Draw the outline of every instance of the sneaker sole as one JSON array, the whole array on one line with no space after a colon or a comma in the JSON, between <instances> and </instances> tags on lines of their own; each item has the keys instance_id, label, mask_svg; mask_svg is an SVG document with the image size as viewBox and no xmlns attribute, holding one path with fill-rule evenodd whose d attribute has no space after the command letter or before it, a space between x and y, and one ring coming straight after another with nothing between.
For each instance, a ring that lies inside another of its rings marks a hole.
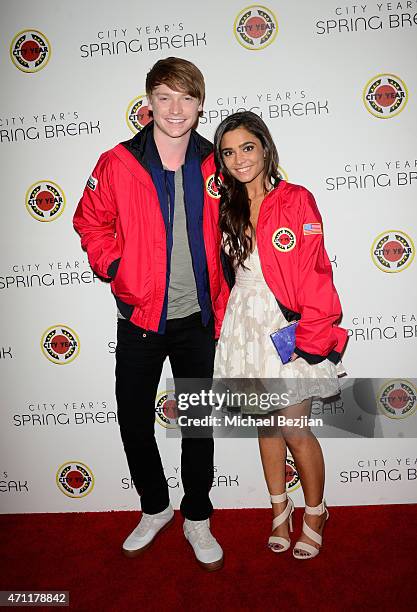
<instances>
[{"instance_id":1,"label":"sneaker sole","mask_svg":"<svg viewBox=\"0 0 417 612\"><path fill-rule=\"evenodd\" d=\"M152 545L159 534L169 527L174 521L175 515L158 531L150 542L144 546L140 548L132 550L127 550L122 547L122 554L128 558L134 558L140 555Z\"/></svg>"},{"instance_id":2,"label":"sneaker sole","mask_svg":"<svg viewBox=\"0 0 417 612\"><path fill-rule=\"evenodd\" d=\"M203 569L210 572L218 570L222 568L224 564L224 554L221 559L217 561L209 563L205 563L201 561L196 557L195 552L192 545L189 541L187 537L185 537L186 540L192 549L194 554L195 559L199 566Z\"/></svg>"},{"instance_id":3,"label":"sneaker sole","mask_svg":"<svg viewBox=\"0 0 417 612\"><path fill-rule=\"evenodd\" d=\"M224 564L224 555L221 559L215 562L209 563L204 563L196 559L200 567L204 569L205 571L209 571L210 572L218 570L222 568Z\"/></svg>"}]
</instances>

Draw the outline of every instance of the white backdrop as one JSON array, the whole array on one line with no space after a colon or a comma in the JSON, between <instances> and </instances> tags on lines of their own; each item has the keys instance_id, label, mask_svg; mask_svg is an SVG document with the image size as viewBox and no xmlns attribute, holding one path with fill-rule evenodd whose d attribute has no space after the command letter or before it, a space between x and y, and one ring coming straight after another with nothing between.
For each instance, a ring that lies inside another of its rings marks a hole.
<instances>
[{"instance_id":1,"label":"white backdrop","mask_svg":"<svg viewBox=\"0 0 417 612\"><path fill-rule=\"evenodd\" d=\"M352 335L343 361L351 377L395 378L394 389L409 389L408 404L397 402L381 418L400 421L397 436L384 439L326 439L322 441L327 464L326 499L332 505L416 502L416 440L406 435L416 422L414 385L417 326L416 313L415 210L417 175L417 152L415 147L417 78L415 70L417 19L415 1L367 4L272 0L262 7L235 0L205 4L184 0L151 3L126 1L119 6L109 0L65 3L24 1L2 9L1 34L0 154L3 173L3 220L1 231L0 289L3 307L0 328L1 413L0 494L2 512L88 511L137 508L140 502L131 484L118 430L114 392L115 305L108 286L93 276L72 226L72 216L87 179L100 153L133 135L145 110L144 83L147 70L160 58L175 54L195 62L206 76L207 96L199 131L210 139L221 118L243 108L263 115L277 143L283 176L312 190L323 214L326 244L344 311L343 324ZM212 496L216 507L265 507L268 501L255 439L216 441L216 474ZM156 429L174 504L177 508L181 495L178 440L166 438L166 429L157 418ZM297 505L304 503L296 474L289 457L288 484ZM69 343L59 354L44 348L58 336ZM156 402L163 403L166 384L163 377ZM329 406L336 416L343 407Z\"/></svg>"}]
</instances>

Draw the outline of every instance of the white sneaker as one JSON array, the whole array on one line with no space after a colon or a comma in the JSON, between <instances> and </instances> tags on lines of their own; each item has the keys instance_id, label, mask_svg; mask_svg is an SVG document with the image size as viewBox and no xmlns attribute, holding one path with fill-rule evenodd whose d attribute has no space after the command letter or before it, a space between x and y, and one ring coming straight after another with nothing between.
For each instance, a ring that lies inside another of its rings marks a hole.
<instances>
[{"instance_id":1,"label":"white sneaker","mask_svg":"<svg viewBox=\"0 0 417 612\"><path fill-rule=\"evenodd\" d=\"M140 521L137 526L126 539L122 546L122 550L125 556L130 557L134 557L140 554L151 545L157 535L171 524L174 519L174 510L170 504L164 511L152 515L143 513Z\"/></svg>"},{"instance_id":2,"label":"white sneaker","mask_svg":"<svg viewBox=\"0 0 417 612\"><path fill-rule=\"evenodd\" d=\"M192 521L185 518L184 525L184 533L185 537L193 548L198 563L205 569L209 571L213 571L219 569L223 566L223 551L219 544L210 531L210 524L209 519L198 521Z\"/></svg>"}]
</instances>

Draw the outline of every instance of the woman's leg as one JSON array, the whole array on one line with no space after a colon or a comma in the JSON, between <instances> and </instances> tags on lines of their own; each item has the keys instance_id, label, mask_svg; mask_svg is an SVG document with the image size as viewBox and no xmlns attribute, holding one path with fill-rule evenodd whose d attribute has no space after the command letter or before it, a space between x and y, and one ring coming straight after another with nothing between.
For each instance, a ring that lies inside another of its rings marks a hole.
<instances>
[{"instance_id":1,"label":"woman's leg","mask_svg":"<svg viewBox=\"0 0 417 612\"><path fill-rule=\"evenodd\" d=\"M260 427L258 430L258 437L261 459L265 478L270 495L276 495L281 494L286 491L285 465L286 453L286 446L285 441L278 428ZM288 520L276 528L271 535L276 536L280 536L289 539ZM288 501L272 504L273 517L279 516L285 509ZM273 544L277 549L284 548L279 544Z\"/></svg>"},{"instance_id":2,"label":"woman's leg","mask_svg":"<svg viewBox=\"0 0 417 612\"><path fill-rule=\"evenodd\" d=\"M306 505L313 506L319 505L323 498L325 470L322 451L318 441L308 426L299 427L286 425L281 428L282 434L295 462L300 478ZM299 404L281 410L279 414L291 419L306 417L310 418L311 398ZM322 533L326 517L325 513L318 516L312 515L305 515L305 522L318 534ZM302 532L299 540L320 548L317 544ZM298 553L309 557L308 553L298 549Z\"/></svg>"}]
</instances>

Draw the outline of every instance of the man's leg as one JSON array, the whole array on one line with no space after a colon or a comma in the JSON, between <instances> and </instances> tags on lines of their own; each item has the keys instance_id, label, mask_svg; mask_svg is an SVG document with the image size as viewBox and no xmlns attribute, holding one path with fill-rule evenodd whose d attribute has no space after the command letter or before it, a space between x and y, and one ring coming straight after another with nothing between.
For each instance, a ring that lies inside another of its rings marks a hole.
<instances>
[{"instance_id":1,"label":"man's leg","mask_svg":"<svg viewBox=\"0 0 417 612\"><path fill-rule=\"evenodd\" d=\"M155 399L166 353L164 336L142 330L127 320L119 319L118 326L116 356L116 395L118 410L118 417L122 439L132 479L141 499L142 511L148 514L156 514L164 510L169 504L168 489L159 452L155 438Z\"/></svg>"},{"instance_id":2,"label":"man's leg","mask_svg":"<svg viewBox=\"0 0 417 612\"><path fill-rule=\"evenodd\" d=\"M193 549L197 562L206 570L211 571L219 569L223 566L223 550L211 533L209 518L213 508L209 496L213 480L213 464L214 450L212 427L182 427L182 443L181 472L184 494L181 504L181 511L185 518L184 525L184 534ZM200 312L186 318L170 320L167 330L168 352L175 381L176 394L182 393L198 393L202 390L208 391L211 387L215 347L214 343L213 324L203 328ZM211 407L198 406L186 412L187 417L202 418L211 413Z\"/></svg>"},{"instance_id":3,"label":"man's leg","mask_svg":"<svg viewBox=\"0 0 417 612\"><path fill-rule=\"evenodd\" d=\"M207 392L211 387L215 347L213 327L212 322L206 327L202 326L200 312L181 319L168 320L167 328L168 353L175 382L176 393L185 392L199 392L204 388ZM181 474L184 491L180 509L184 517L192 521L202 521L209 517L213 509L209 496L213 480L214 445L211 427L191 427L182 429L182 437ZM200 418L211 413L211 408L198 406L192 413L189 409L184 415Z\"/></svg>"}]
</instances>

